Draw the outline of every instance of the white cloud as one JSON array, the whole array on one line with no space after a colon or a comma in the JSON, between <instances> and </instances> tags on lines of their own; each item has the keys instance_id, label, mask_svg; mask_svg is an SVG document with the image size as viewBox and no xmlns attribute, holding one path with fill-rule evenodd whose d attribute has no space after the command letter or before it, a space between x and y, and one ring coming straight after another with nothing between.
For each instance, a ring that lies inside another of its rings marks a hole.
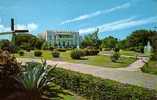
<instances>
[{"instance_id":1,"label":"white cloud","mask_svg":"<svg viewBox=\"0 0 157 100\"><path fill-rule=\"evenodd\" d=\"M98 28L99 28L100 32L112 31L124 29L134 27L134 26L145 25L145 24L157 22L157 15L156 17L152 17L144 19L136 20L135 21L135 17L133 17L126 19L121 20L112 22L110 23L104 24L94 27L87 28L83 29L80 29L79 31L81 34L93 32L94 31Z\"/></svg>"},{"instance_id":2,"label":"white cloud","mask_svg":"<svg viewBox=\"0 0 157 100\"><path fill-rule=\"evenodd\" d=\"M122 4L122 5L111 8L110 9L97 11L93 13L82 15L78 17L71 19L66 20L62 22L61 23L61 24L65 24L79 21L91 18L102 14L106 14L120 9L127 8L130 6L130 3L124 3L126 4Z\"/></svg>"},{"instance_id":3,"label":"white cloud","mask_svg":"<svg viewBox=\"0 0 157 100\"><path fill-rule=\"evenodd\" d=\"M10 31L10 27L5 27L5 26L0 24L0 32L6 32Z\"/></svg>"},{"instance_id":4,"label":"white cloud","mask_svg":"<svg viewBox=\"0 0 157 100\"><path fill-rule=\"evenodd\" d=\"M38 27L38 25L34 23L31 23L26 25L20 24L16 25L16 29L21 30L19 29L23 30L21 29L27 29L32 32L33 31L35 31Z\"/></svg>"},{"instance_id":5,"label":"white cloud","mask_svg":"<svg viewBox=\"0 0 157 100\"><path fill-rule=\"evenodd\" d=\"M36 30L38 27L38 25L34 23L32 23L25 25L21 24L17 24L15 27L15 29L21 30L19 29L23 30L21 29L27 29L31 32ZM0 32L7 32L11 31L10 27L7 27L1 24L0 25Z\"/></svg>"}]
</instances>

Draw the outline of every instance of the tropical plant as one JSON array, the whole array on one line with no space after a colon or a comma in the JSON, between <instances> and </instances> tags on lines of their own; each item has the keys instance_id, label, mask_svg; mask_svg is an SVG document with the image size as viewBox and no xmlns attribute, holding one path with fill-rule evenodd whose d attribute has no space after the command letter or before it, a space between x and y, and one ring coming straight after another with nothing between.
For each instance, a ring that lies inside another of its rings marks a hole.
<instances>
[{"instance_id":1,"label":"tropical plant","mask_svg":"<svg viewBox=\"0 0 157 100\"><path fill-rule=\"evenodd\" d=\"M56 84L55 86L52 82L54 78L55 77L50 76L50 71L51 73L54 68L55 70L55 66L53 67L46 64L46 60L45 62L44 60L42 64L33 62L26 63L23 73L18 77L20 78L18 78L23 85L24 89L23 93L25 93L27 95L31 94L29 98L29 100L51 100L57 97L59 97L58 93L63 93L61 89L56 88Z\"/></svg>"}]
</instances>

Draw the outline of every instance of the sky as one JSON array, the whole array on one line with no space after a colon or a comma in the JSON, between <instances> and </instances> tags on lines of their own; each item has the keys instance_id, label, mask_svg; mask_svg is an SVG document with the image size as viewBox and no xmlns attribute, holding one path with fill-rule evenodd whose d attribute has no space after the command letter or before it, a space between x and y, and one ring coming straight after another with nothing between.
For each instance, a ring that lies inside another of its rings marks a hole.
<instances>
[{"instance_id":1,"label":"sky","mask_svg":"<svg viewBox=\"0 0 157 100\"><path fill-rule=\"evenodd\" d=\"M47 30L58 30L73 31L77 31L82 35L88 34L94 32L98 27L99 29L99 37L102 38L109 36L113 36L120 39L124 39L134 31L140 29L148 29L157 30L157 29L153 27L157 27L157 0L0 0L0 32L5 32L10 31L10 18L14 18L16 22L16 29L29 29L32 34L36 35ZM5 38L7 36L0 36L1 38Z\"/></svg>"}]
</instances>

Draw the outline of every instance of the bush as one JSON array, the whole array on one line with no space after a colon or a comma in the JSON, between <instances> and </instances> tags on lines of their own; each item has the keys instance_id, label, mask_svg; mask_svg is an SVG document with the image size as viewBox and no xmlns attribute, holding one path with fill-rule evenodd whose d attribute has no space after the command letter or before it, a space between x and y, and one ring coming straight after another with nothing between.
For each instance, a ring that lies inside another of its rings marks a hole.
<instances>
[{"instance_id":1,"label":"bush","mask_svg":"<svg viewBox=\"0 0 157 100\"><path fill-rule=\"evenodd\" d=\"M73 92L90 100L155 100L157 99L156 95L156 91L154 91L148 90L137 86L127 85L129 84L124 84L114 81L106 79L102 79L94 76L80 73L67 70L59 68L56 68L51 74L54 78L55 76L55 80L54 82L59 85L65 89L69 90Z\"/></svg>"},{"instance_id":2,"label":"bush","mask_svg":"<svg viewBox=\"0 0 157 100\"><path fill-rule=\"evenodd\" d=\"M120 53L118 52L114 52L112 56L111 57L112 62L117 62L115 61L119 60L120 56Z\"/></svg>"},{"instance_id":3,"label":"bush","mask_svg":"<svg viewBox=\"0 0 157 100\"><path fill-rule=\"evenodd\" d=\"M52 55L54 58L58 58L60 55L61 54L57 51L54 51L53 50Z\"/></svg>"},{"instance_id":4,"label":"bush","mask_svg":"<svg viewBox=\"0 0 157 100\"><path fill-rule=\"evenodd\" d=\"M5 98L5 97L10 95L11 94L15 92L19 89L19 85L15 77L18 76L21 71L21 64L17 62L16 58L11 56L9 52L8 51L4 51L0 50L0 100L7 100L3 98Z\"/></svg>"},{"instance_id":5,"label":"bush","mask_svg":"<svg viewBox=\"0 0 157 100\"><path fill-rule=\"evenodd\" d=\"M58 48L57 50L61 52L66 52L66 49L64 48Z\"/></svg>"},{"instance_id":6,"label":"bush","mask_svg":"<svg viewBox=\"0 0 157 100\"><path fill-rule=\"evenodd\" d=\"M39 57L43 56L42 55L42 52L40 51L35 51L34 54L34 56Z\"/></svg>"},{"instance_id":7,"label":"bush","mask_svg":"<svg viewBox=\"0 0 157 100\"><path fill-rule=\"evenodd\" d=\"M83 52L80 50L73 50L71 53L71 58L74 59L79 59L83 56L84 56Z\"/></svg>"},{"instance_id":8,"label":"bush","mask_svg":"<svg viewBox=\"0 0 157 100\"><path fill-rule=\"evenodd\" d=\"M151 60L157 60L157 51L155 52L151 55Z\"/></svg>"},{"instance_id":9,"label":"bush","mask_svg":"<svg viewBox=\"0 0 157 100\"><path fill-rule=\"evenodd\" d=\"M22 56L24 56L24 51L19 51L19 55Z\"/></svg>"},{"instance_id":10,"label":"bush","mask_svg":"<svg viewBox=\"0 0 157 100\"><path fill-rule=\"evenodd\" d=\"M114 48L115 53L116 52L119 52L120 51L119 47L118 47Z\"/></svg>"},{"instance_id":11,"label":"bush","mask_svg":"<svg viewBox=\"0 0 157 100\"><path fill-rule=\"evenodd\" d=\"M83 51L85 56L94 56L98 54L99 52L99 50L91 49L86 49Z\"/></svg>"}]
</instances>

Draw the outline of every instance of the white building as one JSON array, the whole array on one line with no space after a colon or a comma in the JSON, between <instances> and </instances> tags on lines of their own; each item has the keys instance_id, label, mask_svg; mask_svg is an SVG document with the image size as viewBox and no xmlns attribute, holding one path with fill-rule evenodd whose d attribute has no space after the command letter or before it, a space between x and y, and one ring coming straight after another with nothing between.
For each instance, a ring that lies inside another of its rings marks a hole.
<instances>
[{"instance_id":1,"label":"white building","mask_svg":"<svg viewBox=\"0 0 157 100\"><path fill-rule=\"evenodd\" d=\"M58 31L48 30L48 31L41 33L40 32L40 37L41 37L45 40L50 44L55 47L62 48L79 48L80 39L79 34L79 32L62 31Z\"/></svg>"}]
</instances>

